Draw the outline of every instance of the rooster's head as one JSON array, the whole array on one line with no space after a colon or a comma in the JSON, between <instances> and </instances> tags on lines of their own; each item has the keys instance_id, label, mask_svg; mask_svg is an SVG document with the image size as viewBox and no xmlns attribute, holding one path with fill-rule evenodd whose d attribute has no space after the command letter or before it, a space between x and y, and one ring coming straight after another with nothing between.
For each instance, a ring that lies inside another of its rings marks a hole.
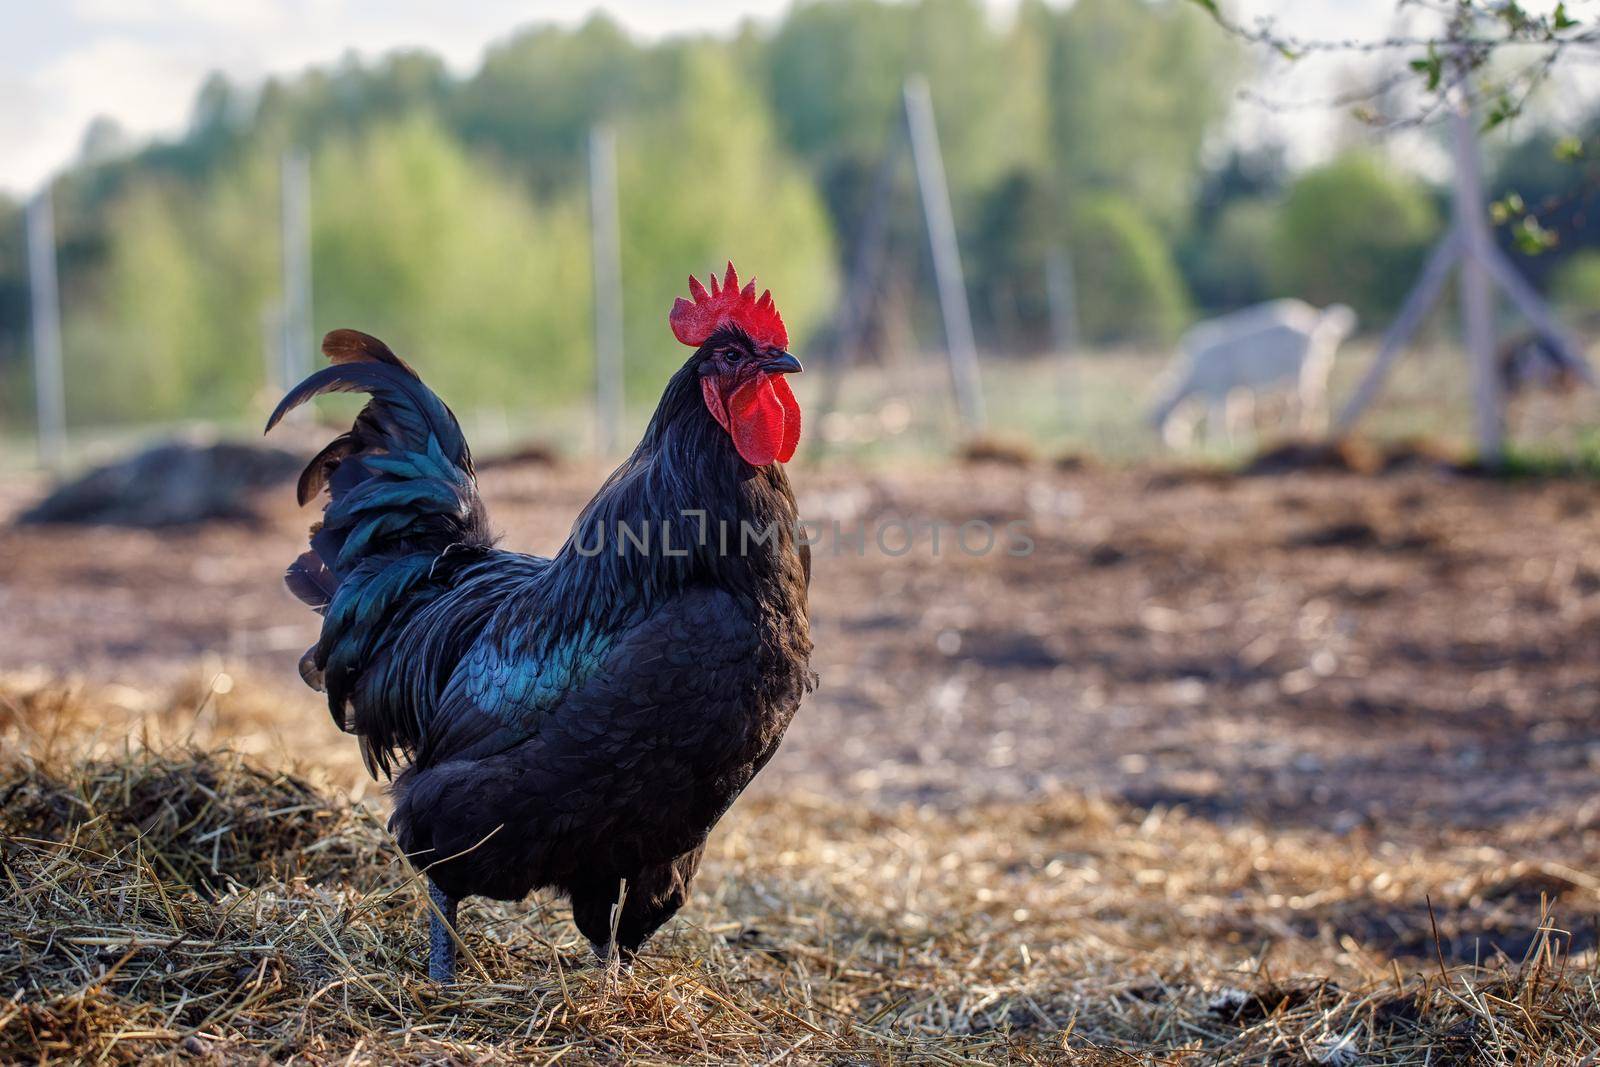
<instances>
[{"instance_id":1,"label":"rooster's head","mask_svg":"<svg viewBox=\"0 0 1600 1067\"><path fill-rule=\"evenodd\" d=\"M798 443L801 421L799 406L783 375L801 371L800 362L787 351L788 339L784 324L768 290L757 299L754 280L742 288L731 261L721 281L712 272L710 292L692 275L688 283L693 300L676 299L668 320L678 341L697 349L694 358L707 410L730 435L737 450L745 461L757 467L790 460Z\"/></svg>"}]
</instances>

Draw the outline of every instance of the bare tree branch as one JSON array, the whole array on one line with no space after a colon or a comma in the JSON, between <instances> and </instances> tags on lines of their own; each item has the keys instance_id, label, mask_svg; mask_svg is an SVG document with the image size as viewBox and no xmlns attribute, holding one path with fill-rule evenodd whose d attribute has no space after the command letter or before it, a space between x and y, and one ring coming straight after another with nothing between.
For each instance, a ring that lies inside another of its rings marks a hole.
<instances>
[{"instance_id":1,"label":"bare tree branch","mask_svg":"<svg viewBox=\"0 0 1600 1067\"><path fill-rule=\"evenodd\" d=\"M1429 123L1443 110L1444 103L1464 94L1480 109L1485 127L1493 127L1521 113L1534 92L1549 80L1558 65L1576 53L1600 57L1600 10L1573 14L1579 7L1600 8L1596 3L1558 3L1548 11L1536 14L1513 0L1396 0L1396 11L1431 13L1440 25L1437 32L1376 37L1322 38L1301 36L1284 27L1278 19L1262 17L1247 24L1227 14L1218 0L1190 0L1228 33L1250 45L1265 48L1292 62L1316 55L1393 56L1397 66L1365 92L1346 93L1324 102L1324 106L1353 107L1364 120L1382 126L1414 126ZM1385 117L1366 105L1402 87L1407 81L1417 89L1417 104L1409 114ZM1510 69L1499 70L1493 61L1504 56L1517 57ZM1255 102L1273 106L1256 95Z\"/></svg>"}]
</instances>

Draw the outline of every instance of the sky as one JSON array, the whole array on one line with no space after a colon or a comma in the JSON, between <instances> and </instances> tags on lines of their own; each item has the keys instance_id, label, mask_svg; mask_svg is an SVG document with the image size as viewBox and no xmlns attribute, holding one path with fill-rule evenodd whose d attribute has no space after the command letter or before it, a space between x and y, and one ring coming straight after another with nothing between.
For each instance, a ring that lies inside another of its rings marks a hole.
<instances>
[{"instance_id":1,"label":"sky","mask_svg":"<svg viewBox=\"0 0 1600 1067\"><path fill-rule=\"evenodd\" d=\"M578 23L600 6L640 37L732 28L745 19L774 20L792 0L559 0L165 0L0 0L0 161L0 192L24 195L75 156L88 123L97 116L109 116L138 140L180 132L187 119L196 91L207 74L218 69L244 84L335 60L351 50L371 57L396 48L422 46L442 55L457 73L471 70L488 44L531 22ZM1288 15L1305 36L1380 34L1389 24L1395 0L1237 0L1233 8L1245 16ZM1315 146L1328 119L1300 111L1297 115L1242 119L1285 127L1302 145ZM1316 96L1320 74L1308 70L1274 82L1274 91ZM992 0L998 18L1004 18L1008 0Z\"/></svg>"}]
</instances>

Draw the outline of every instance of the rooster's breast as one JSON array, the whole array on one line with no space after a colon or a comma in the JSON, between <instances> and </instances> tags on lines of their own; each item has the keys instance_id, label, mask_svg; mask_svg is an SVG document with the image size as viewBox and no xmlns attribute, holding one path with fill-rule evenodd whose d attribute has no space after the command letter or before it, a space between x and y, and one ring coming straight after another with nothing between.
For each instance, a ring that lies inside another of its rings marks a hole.
<instances>
[{"instance_id":1,"label":"rooster's breast","mask_svg":"<svg viewBox=\"0 0 1600 1067\"><path fill-rule=\"evenodd\" d=\"M720 589L696 589L669 600L610 642L598 667L537 717L525 739L483 758L451 760L408 775L399 783L395 825L406 851L458 857L429 872L452 894L518 898L535 886L629 872L695 849L777 747L803 692L804 665L773 661L775 644L759 609ZM514 712L479 710L504 725Z\"/></svg>"}]
</instances>

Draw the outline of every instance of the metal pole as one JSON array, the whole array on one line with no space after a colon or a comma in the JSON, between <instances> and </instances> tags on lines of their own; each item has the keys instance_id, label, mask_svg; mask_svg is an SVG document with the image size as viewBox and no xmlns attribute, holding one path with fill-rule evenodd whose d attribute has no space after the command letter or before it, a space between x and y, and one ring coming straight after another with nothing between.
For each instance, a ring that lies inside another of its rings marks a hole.
<instances>
[{"instance_id":1,"label":"metal pole","mask_svg":"<svg viewBox=\"0 0 1600 1067\"><path fill-rule=\"evenodd\" d=\"M1046 288L1058 375L1058 383L1064 412L1071 410L1075 404L1076 392L1072 387L1071 376L1073 357L1079 345L1079 324L1077 312L1075 280L1069 255L1064 248L1057 246L1051 249L1046 259Z\"/></svg>"},{"instance_id":2,"label":"metal pole","mask_svg":"<svg viewBox=\"0 0 1600 1067\"><path fill-rule=\"evenodd\" d=\"M1075 280L1070 258L1064 249L1059 246L1051 249L1046 261L1046 285L1053 339L1059 354L1071 354L1079 345L1079 326L1077 310Z\"/></svg>"},{"instance_id":3,"label":"metal pole","mask_svg":"<svg viewBox=\"0 0 1600 1067\"><path fill-rule=\"evenodd\" d=\"M282 376L287 386L291 387L310 373L312 362L312 293L310 233L310 170L308 157L301 149L291 149L284 153L281 162L281 203L283 288L282 315Z\"/></svg>"},{"instance_id":4,"label":"metal pole","mask_svg":"<svg viewBox=\"0 0 1600 1067\"><path fill-rule=\"evenodd\" d=\"M986 422L975 343L953 216L928 84L924 78L914 77L905 82L904 97L914 161L929 237L945 330L953 384L960 415L968 430L980 430Z\"/></svg>"},{"instance_id":5,"label":"metal pole","mask_svg":"<svg viewBox=\"0 0 1600 1067\"><path fill-rule=\"evenodd\" d=\"M816 406L818 423L837 408L845 374L859 363L870 322L870 308L878 299L889 241L888 225L892 204L897 163L903 150L902 134L897 124L886 141L884 157L878 168L867 207L855 230L857 238L833 337L834 349L823 366L824 372ZM820 440L807 454L815 456L826 443Z\"/></svg>"},{"instance_id":6,"label":"metal pole","mask_svg":"<svg viewBox=\"0 0 1600 1067\"><path fill-rule=\"evenodd\" d=\"M1464 254L1462 235L1453 227L1436 245L1418 281L1406 298L1395 321L1384 335L1378 352L1355 392L1342 409L1335 423L1335 433L1347 433L1375 397L1393 363L1419 327L1442 291L1451 270Z\"/></svg>"},{"instance_id":7,"label":"metal pole","mask_svg":"<svg viewBox=\"0 0 1600 1067\"><path fill-rule=\"evenodd\" d=\"M612 128L596 125L590 130L589 155L594 324L596 352L596 446L601 457L616 453L618 437L625 415L623 371L623 335L619 212L616 169L616 138Z\"/></svg>"},{"instance_id":8,"label":"metal pole","mask_svg":"<svg viewBox=\"0 0 1600 1067\"><path fill-rule=\"evenodd\" d=\"M1456 226L1463 239L1460 283L1463 335L1474 369L1475 425L1480 461L1496 466L1502 458L1504 429L1502 386L1495 362L1492 290L1482 251L1490 243L1481 182L1477 142L1468 100L1464 92L1452 111L1456 168L1455 181L1455 206Z\"/></svg>"},{"instance_id":9,"label":"metal pole","mask_svg":"<svg viewBox=\"0 0 1600 1067\"><path fill-rule=\"evenodd\" d=\"M1597 383L1596 376L1580 348L1567 332L1551 309L1516 269L1497 245L1491 243L1480 250L1483 264L1493 279L1541 335L1553 345L1565 366L1593 388Z\"/></svg>"},{"instance_id":10,"label":"metal pole","mask_svg":"<svg viewBox=\"0 0 1600 1067\"><path fill-rule=\"evenodd\" d=\"M27 204L26 220L31 301L31 317L36 398L38 452L41 463L50 468L60 467L65 455L65 404L59 297L51 185L48 181Z\"/></svg>"}]
</instances>

